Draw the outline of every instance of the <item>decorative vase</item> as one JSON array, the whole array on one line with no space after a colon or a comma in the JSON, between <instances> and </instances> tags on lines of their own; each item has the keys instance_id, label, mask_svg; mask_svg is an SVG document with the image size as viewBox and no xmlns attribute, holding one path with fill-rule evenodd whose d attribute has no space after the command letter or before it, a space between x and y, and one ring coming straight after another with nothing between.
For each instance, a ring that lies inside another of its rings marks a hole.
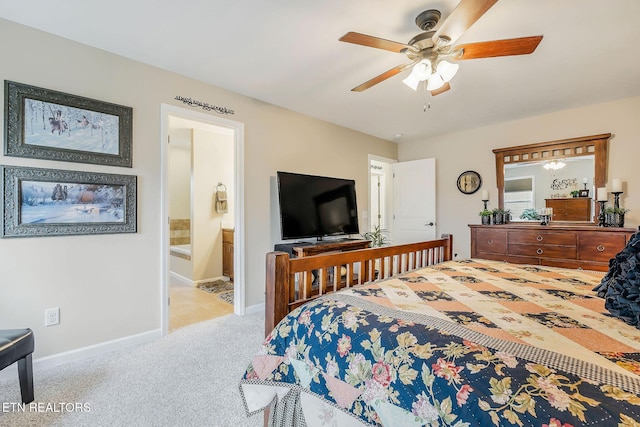
<instances>
[{"instance_id":1,"label":"decorative vase","mask_svg":"<svg viewBox=\"0 0 640 427\"><path fill-rule=\"evenodd\" d=\"M502 213L494 213L493 216L493 223L496 224L503 224L504 216Z\"/></svg>"},{"instance_id":2,"label":"decorative vase","mask_svg":"<svg viewBox=\"0 0 640 427\"><path fill-rule=\"evenodd\" d=\"M489 216L482 216L481 215L482 225L490 225L491 223L491 217Z\"/></svg>"},{"instance_id":3,"label":"decorative vase","mask_svg":"<svg viewBox=\"0 0 640 427\"><path fill-rule=\"evenodd\" d=\"M611 227L624 227L624 213L607 213L605 214L606 218L606 226Z\"/></svg>"}]
</instances>

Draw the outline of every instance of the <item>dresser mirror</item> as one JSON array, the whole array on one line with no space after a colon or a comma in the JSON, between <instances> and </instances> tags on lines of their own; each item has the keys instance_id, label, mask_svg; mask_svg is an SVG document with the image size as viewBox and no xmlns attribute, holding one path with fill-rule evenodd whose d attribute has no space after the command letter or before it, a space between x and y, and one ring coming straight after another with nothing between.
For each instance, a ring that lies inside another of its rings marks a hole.
<instances>
[{"instance_id":1,"label":"dresser mirror","mask_svg":"<svg viewBox=\"0 0 640 427\"><path fill-rule=\"evenodd\" d=\"M611 134L597 135L503 148L493 150L496 160L496 178L498 190L498 206L503 209L510 209L512 221L540 221L535 215L543 209L551 208L553 212L552 221L590 223L598 222L599 204L593 201L597 188L606 186L607 147Z\"/></svg>"}]
</instances>

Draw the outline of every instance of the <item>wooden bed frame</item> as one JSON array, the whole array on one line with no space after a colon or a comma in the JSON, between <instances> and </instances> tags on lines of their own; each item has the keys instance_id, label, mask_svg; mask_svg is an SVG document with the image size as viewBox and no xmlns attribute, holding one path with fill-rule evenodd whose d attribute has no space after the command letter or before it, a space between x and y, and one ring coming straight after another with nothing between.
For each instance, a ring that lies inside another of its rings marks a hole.
<instances>
[{"instance_id":1,"label":"wooden bed frame","mask_svg":"<svg viewBox=\"0 0 640 427\"><path fill-rule=\"evenodd\" d=\"M297 307L322 295L353 286L370 282L442 262L452 259L452 235L444 235L441 239L417 243L323 254L299 258L291 258L286 252L269 252L266 257L266 272L265 335L269 334L278 322Z\"/></svg>"}]
</instances>

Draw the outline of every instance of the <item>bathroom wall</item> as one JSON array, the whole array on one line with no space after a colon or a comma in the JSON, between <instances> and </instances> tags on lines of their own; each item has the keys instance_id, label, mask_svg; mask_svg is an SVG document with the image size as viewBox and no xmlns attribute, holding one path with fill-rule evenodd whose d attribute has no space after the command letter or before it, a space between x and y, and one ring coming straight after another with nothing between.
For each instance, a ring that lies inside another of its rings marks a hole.
<instances>
[{"instance_id":1,"label":"bathroom wall","mask_svg":"<svg viewBox=\"0 0 640 427\"><path fill-rule=\"evenodd\" d=\"M170 134L168 179L169 199L170 237L170 245L190 244L191 224L190 218L191 214L191 145L192 133L190 129L171 129Z\"/></svg>"},{"instance_id":2,"label":"bathroom wall","mask_svg":"<svg viewBox=\"0 0 640 427\"><path fill-rule=\"evenodd\" d=\"M212 128L212 131L193 129L193 196L192 200L193 206L192 249L193 271L193 278L195 282L208 280L222 277L222 232L223 222L228 226L233 227L233 216L234 174L233 166L234 162L234 142L232 134L225 129ZM217 213L215 206L218 183L222 183L226 187L228 200L228 213Z\"/></svg>"}]
</instances>

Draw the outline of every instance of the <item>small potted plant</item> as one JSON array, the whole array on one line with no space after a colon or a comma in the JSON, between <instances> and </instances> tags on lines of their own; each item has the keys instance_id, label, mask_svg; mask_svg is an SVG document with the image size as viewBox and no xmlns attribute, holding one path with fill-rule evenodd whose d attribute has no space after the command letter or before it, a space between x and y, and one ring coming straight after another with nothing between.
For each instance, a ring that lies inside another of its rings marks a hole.
<instances>
[{"instance_id":1,"label":"small potted plant","mask_svg":"<svg viewBox=\"0 0 640 427\"><path fill-rule=\"evenodd\" d=\"M518 217L522 220L527 220L536 221L540 219L540 218L536 210L532 208L528 208L523 211L523 213Z\"/></svg>"},{"instance_id":2,"label":"small potted plant","mask_svg":"<svg viewBox=\"0 0 640 427\"><path fill-rule=\"evenodd\" d=\"M511 218L511 210L509 209L504 209L503 212L503 222L504 224L508 224L510 222Z\"/></svg>"},{"instance_id":3,"label":"small potted plant","mask_svg":"<svg viewBox=\"0 0 640 427\"><path fill-rule=\"evenodd\" d=\"M485 209L478 213L481 217L482 225L490 225L491 223L492 210Z\"/></svg>"},{"instance_id":4,"label":"small potted plant","mask_svg":"<svg viewBox=\"0 0 640 427\"><path fill-rule=\"evenodd\" d=\"M607 207L604 209L605 219L605 223L607 227L624 227L624 214L630 210L617 207Z\"/></svg>"},{"instance_id":5,"label":"small potted plant","mask_svg":"<svg viewBox=\"0 0 640 427\"><path fill-rule=\"evenodd\" d=\"M570 192L570 193L573 198L577 198L580 192L578 191L580 190L574 190Z\"/></svg>"},{"instance_id":6,"label":"small potted plant","mask_svg":"<svg viewBox=\"0 0 640 427\"><path fill-rule=\"evenodd\" d=\"M387 238L388 230L384 229L377 225L374 225L372 230L364 233L362 235L363 238L371 241L370 246L374 248L388 245L389 243ZM377 280L379 273L379 265L381 260L376 260L374 270L374 276ZM346 273L346 268L344 267Z\"/></svg>"},{"instance_id":7,"label":"small potted plant","mask_svg":"<svg viewBox=\"0 0 640 427\"><path fill-rule=\"evenodd\" d=\"M388 245L388 240L387 238L388 230L382 229L379 225L374 225L372 230L364 233L362 235L363 238L371 241L371 247L380 247Z\"/></svg>"},{"instance_id":8,"label":"small potted plant","mask_svg":"<svg viewBox=\"0 0 640 427\"><path fill-rule=\"evenodd\" d=\"M500 208L496 208L492 210L493 218L493 223L496 224L503 224L504 222L504 210Z\"/></svg>"}]
</instances>

